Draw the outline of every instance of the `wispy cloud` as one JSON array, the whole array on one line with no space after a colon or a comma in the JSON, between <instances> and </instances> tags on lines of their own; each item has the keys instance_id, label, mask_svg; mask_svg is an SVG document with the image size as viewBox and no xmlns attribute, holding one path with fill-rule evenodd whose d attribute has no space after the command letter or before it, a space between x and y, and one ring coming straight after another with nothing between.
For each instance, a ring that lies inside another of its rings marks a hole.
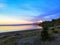
<instances>
[{"instance_id":1,"label":"wispy cloud","mask_svg":"<svg viewBox=\"0 0 60 45\"><path fill-rule=\"evenodd\" d=\"M48 11L44 13L34 17L33 19L40 20L40 19L45 20L50 20L54 18L60 17L60 9L59 8L57 9L53 9L55 10Z\"/></svg>"},{"instance_id":2,"label":"wispy cloud","mask_svg":"<svg viewBox=\"0 0 60 45\"><path fill-rule=\"evenodd\" d=\"M57 15L57 17L60 16L60 5L59 4L60 4L60 2L56 0L50 0L49 2L48 0L0 0L1 3L0 3L0 9L2 9L0 11L1 14L4 14L4 17L6 15L10 17L14 17L12 19L14 18L15 20L17 19L18 21L25 20L25 21L31 21L34 22L34 21L39 21L43 19L44 20L44 19L50 19L51 18L52 19L52 18L56 18L56 15ZM8 1L6 2L6 1ZM5 8L3 9L3 8ZM51 18L51 17L53 17ZM6 8L5 7L6 7ZM2 10L2 11L1 11Z\"/></svg>"}]
</instances>

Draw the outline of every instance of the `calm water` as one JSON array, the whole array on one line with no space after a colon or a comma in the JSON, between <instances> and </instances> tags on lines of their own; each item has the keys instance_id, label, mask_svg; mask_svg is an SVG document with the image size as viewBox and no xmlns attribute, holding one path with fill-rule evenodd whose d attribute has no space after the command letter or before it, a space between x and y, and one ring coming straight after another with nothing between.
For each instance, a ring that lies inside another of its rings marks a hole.
<instances>
[{"instance_id":1,"label":"calm water","mask_svg":"<svg viewBox=\"0 0 60 45\"><path fill-rule=\"evenodd\" d=\"M8 32L13 31L17 31L20 30L18 31L23 30L34 29L38 29L42 27L35 26L33 25L29 25L27 26L0 26L0 33L3 32Z\"/></svg>"}]
</instances>

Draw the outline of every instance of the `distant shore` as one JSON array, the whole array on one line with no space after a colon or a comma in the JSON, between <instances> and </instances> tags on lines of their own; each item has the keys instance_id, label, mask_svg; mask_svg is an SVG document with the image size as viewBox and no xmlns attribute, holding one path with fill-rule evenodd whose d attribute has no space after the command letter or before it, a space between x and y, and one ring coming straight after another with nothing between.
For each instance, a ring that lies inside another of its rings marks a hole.
<instances>
[{"instance_id":1,"label":"distant shore","mask_svg":"<svg viewBox=\"0 0 60 45\"><path fill-rule=\"evenodd\" d=\"M38 25L35 23L33 24L0 24L0 26L20 26L31 25Z\"/></svg>"}]
</instances>

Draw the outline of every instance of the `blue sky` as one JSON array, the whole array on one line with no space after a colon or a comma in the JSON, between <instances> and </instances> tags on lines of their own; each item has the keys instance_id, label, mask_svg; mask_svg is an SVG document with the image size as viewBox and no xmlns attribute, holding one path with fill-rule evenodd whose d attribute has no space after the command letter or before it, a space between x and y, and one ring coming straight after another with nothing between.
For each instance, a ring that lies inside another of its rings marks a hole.
<instances>
[{"instance_id":1,"label":"blue sky","mask_svg":"<svg viewBox=\"0 0 60 45\"><path fill-rule=\"evenodd\" d=\"M25 22L33 22L43 20L50 20L55 18L59 18L60 16L60 0L0 0L0 21L3 22L10 22L8 21L13 22L22 22L20 23Z\"/></svg>"}]
</instances>

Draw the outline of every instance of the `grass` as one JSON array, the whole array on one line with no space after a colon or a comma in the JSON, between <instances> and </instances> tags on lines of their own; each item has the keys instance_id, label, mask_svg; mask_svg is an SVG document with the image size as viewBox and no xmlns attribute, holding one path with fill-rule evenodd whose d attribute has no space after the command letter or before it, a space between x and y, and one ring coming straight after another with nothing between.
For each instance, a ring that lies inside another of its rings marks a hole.
<instances>
[{"instance_id":1,"label":"grass","mask_svg":"<svg viewBox=\"0 0 60 45\"><path fill-rule=\"evenodd\" d=\"M60 28L56 28L48 30L48 33L51 34L56 33L60 33Z\"/></svg>"},{"instance_id":2,"label":"grass","mask_svg":"<svg viewBox=\"0 0 60 45\"><path fill-rule=\"evenodd\" d=\"M42 32L40 31L36 32L33 32L25 35L25 37L30 37L38 35Z\"/></svg>"},{"instance_id":3,"label":"grass","mask_svg":"<svg viewBox=\"0 0 60 45\"><path fill-rule=\"evenodd\" d=\"M4 41L0 41L0 45L16 45L16 43L15 39L9 38L5 38L5 40Z\"/></svg>"},{"instance_id":4,"label":"grass","mask_svg":"<svg viewBox=\"0 0 60 45\"><path fill-rule=\"evenodd\" d=\"M27 41L26 42L25 40L24 45L32 45Z\"/></svg>"},{"instance_id":5,"label":"grass","mask_svg":"<svg viewBox=\"0 0 60 45\"><path fill-rule=\"evenodd\" d=\"M55 29L50 29L48 30L48 34L44 33L43 33L41 37L41 41L51 41L55 40L55 37L52 35L57 33L58 35L60 32L60 28L53 28ZM42 38L42 36L43 36L43 37Z\"/></svg>"},{"instance_id":6,"label":"grass","mask_svg":"<svg viewBox=\"0 0 60 45\"><path fill-rule=\"evenodd\" d=\"M11 35L5 36L1 39L0 40L0 45L17 45L16 39L26 38L27 37L31 37L39 34L41 31L36 31L38 32L33 32L26 34L16 36L16 33L15 35Z\"/></svg>"},{"instance_id":7,"label":"grass","mask_svg":"<svg viewBox=\"0 0 60 45\"><path fill-rule=\"evenodd\" d=\"M4 38L0 39L0 45L13 45L11 44L16 45L17 45L16 39L19 39L28 37L37 36L35 35L40 36L41 32L42 31L36 31L38 32L33 32L26 34L15 36L16 35L5 36ZM55 33L60 33L60 28L55 28L55 30L50 29L49 31L48 29L48 34L51 35ZM25 45L28 45L28 42L26 42ZM54 33L54 31L55 31L55 32ZM39 38L39 40L40 40L40 39ZM4 41L3 42L3 40L4 40Z\"/></svg>"},{"instance_id":8,"label":"grass","mask_svg":"<svg viewBox=\"0 0 60 45\"><path fill-rule=\"evenodd\" d=\"M57 33L60 33L60 29L58 28L57 28L54 30L59 32Z\"/></svg>"}]
</instances>

